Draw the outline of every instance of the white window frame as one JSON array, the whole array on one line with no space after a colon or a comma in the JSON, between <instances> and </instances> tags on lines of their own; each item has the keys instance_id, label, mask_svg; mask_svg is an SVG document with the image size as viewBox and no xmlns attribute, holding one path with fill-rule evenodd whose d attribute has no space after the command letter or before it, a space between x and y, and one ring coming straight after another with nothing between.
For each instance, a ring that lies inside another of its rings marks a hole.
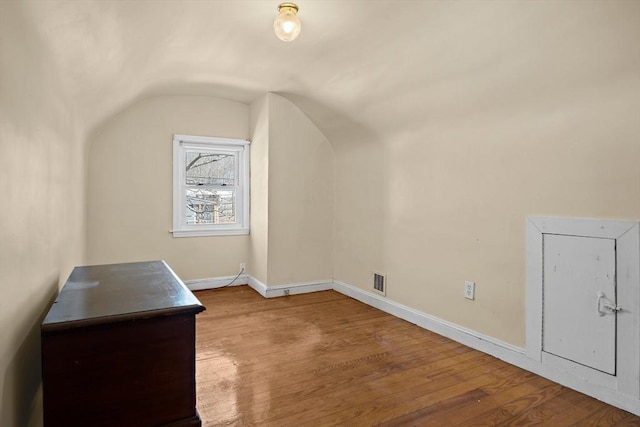
<instances>
[{"instance_id":1,"label":"white window frame","mask_svg":"<svg viewBox=\"0 0 640 427\"><path fill-rule=\"evenodd\" d=\"M220 235L244 235L249 234L249 150L250 144L247 140L174 134L173 139L173 231L173 237L213 236ZM221 152L233 152L237 157L237 175L235 217L237 222L233 224L187 224L185 213L186 187L186 169L185 160L186 150L197 150Z\"/></svg>"}]
</instances>

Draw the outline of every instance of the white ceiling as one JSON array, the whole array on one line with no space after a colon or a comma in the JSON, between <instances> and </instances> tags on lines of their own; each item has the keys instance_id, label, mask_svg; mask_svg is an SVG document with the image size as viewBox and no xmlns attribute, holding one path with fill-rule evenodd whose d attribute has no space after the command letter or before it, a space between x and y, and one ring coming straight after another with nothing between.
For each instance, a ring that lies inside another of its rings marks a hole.
<instances>
[{"instance_id":1,"label":"white ceiling","mask_svg":"<svg viewBox=\"0 0 640 427\"><path fill-rule=\"evenodd\" d=\"M78 119L89 132L137 99L160 94L206 94L249 103L266 92L278 92L297 103L330 139L360 130L372 135L383 135L423 126L427 122L516 104L530 97L544 97L563 88L582 87L595 75L602 75L602 68L623 69L620 64L632 60L614 48L627 37L637 37L636 19L625 19L625 12L601 2L499 0L495 1L361 0L298 0L303 31L296 41L284 44L271 31L279 0L55 0L24 2L25 12L49 47L75 107ZM592 54L603 58L598 66L581 67Z\"/></svg>"}]
</instances>

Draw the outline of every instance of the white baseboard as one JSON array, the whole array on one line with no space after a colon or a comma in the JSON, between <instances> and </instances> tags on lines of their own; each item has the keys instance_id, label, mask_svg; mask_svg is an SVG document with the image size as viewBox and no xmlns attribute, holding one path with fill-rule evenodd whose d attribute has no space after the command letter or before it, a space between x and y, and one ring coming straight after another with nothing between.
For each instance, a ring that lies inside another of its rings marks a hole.
<instances>
[{"instance_id":1,"label":"white baseboard","mask_svg":"<svg viewBox=\"0 0 640 427\"><path fill-rule=\"evenodd\" d=\"M239 277L234 276L211 278L191 280L184 281L184 284L192 291L221 288L219 287L234 286L245 285L248 283L249 277L248 275L240 275ZM230 284L233 280L233 282L230 286Z\"/></svg>"},{"instance_id":2,"label":"white baseboard","mask_svg":"<svg viewBox=\"0 0 640 427\"><path fill-rule=\"evenodd\" d=\"M249 276L249 280L248 285L265 298L269 298L315 292L333 289L333 280L323 280L311 282L306 282L289 284L272 286L268 286L253 277Z\"/></svg>"},{"instance_id":3,"label":"white baseboard","mask_svg":"<svg viewBox=\"0 0 640 427\"><path fill-rule=\"evenodd\" d=\"M343 294L402 319L473 348L495 356L510 363L512 359L524 356L524 349L476 332L419 311L398 303L376 294L365 291L361 289L339 281L335 281L333 289Z\"/></svg>"},{"instance_id":4,"label":"white baseboard","mask_svg":"<svg viewBox=\"0 0 640 427\"><path fill-rule=\"evenodd\" d=\"M251 276L244 275L235 280L234 285L247 284L265 298L277 297L291 295L321 291L332 289L361 302L479 351L578 391L640 416L640 400L620 393L616 390L591 383L569 372L546 366L534 359L527 357L525 349L479 333L412 308L340 281L324 280L273 286L268 286ZM220 278L195 280L184 282L192 290L210 289L226 285L234 278Z\"/></svg>"},{"instance_id":5,"label":"white baseboard","mask_svg":"<svg viewBox=\"0 0 640 427\"><path fill-rule=\"evenodd\" d=\"M267 292L267 286L252 276L248 276L248 285L262 296L266 298Z\"/></svg>"}]
</instances>

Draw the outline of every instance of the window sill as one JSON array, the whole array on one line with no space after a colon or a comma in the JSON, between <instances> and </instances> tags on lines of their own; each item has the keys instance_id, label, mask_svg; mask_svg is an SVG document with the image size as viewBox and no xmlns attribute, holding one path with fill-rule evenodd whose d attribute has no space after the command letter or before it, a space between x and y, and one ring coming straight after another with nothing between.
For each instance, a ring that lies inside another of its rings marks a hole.
<instances>
[{"instance_id":1,"label":"window sill","mask_svg":"<svg viewBox=\"0 0 640 427\"><path fill-rule=\"evenodd\" d=\"M174 238L183 237L195 237L218 236L243 235L249 235L249 228L234 228L232 229L222 229L214 230L210 229L206 230L169 230L170 233L172 233Z\"/></svg>"}]
</instances>

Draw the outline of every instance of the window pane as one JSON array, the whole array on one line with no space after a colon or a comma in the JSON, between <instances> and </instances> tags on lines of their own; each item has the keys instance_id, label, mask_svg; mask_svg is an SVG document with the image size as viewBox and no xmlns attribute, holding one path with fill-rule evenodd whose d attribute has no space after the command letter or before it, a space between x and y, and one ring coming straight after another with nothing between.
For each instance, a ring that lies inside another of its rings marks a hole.
<instances>
[{"instance_id":1,"label":"window pane","mask_svg":"<svg viewBox=\"0 0 640 427\"><path fill-rule=\"evenodd\" d=\"M186 185L208 185L235 186L235 155L233 154L187 151L186 154Z\"/></svg>"},{"instance_id":2,"label":"window pane","mask_svg":"<svg viewBox=\"0 0 640 427\"><path fill-rule=\"evenodd\" d=\"M195 187L197 188L186 188L186 198L185 215L187 224L227 224L236 222L235 213L235 194L234 190L219 190Z\"/></svg>"}]
</instances>

